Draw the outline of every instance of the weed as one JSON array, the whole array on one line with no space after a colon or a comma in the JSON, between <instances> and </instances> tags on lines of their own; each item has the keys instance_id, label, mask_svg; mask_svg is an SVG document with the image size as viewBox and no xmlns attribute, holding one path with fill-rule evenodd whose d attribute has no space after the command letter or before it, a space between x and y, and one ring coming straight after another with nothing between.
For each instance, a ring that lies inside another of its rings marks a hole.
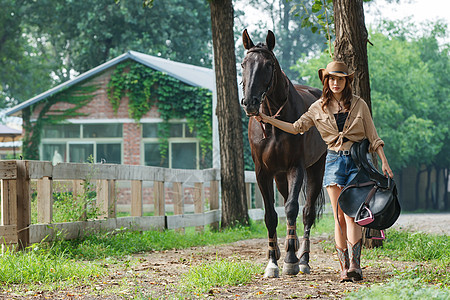
<instances>
[{"instance_id":1,"label":"weed","mask_svg":"<svg viewBox=\"0 0 450 300\"><path fill-rule=\"evenodd\" d=\"M216 261L198 266L192 267L188 273L182 276L179 287L180 290L186 293L194 293L201 294L210 292L212 288L230 285L232 286L249 283L256 274L261 274L263 271L263 266L261 265L237 259L221 259L217 258Z\"/></svg>"},{"instance_id":2,"label":"weed","mask_svg":"<svg viewBox=\"0 0 450 300\"><path fill-rule=\"evenodd\" d=\"M441 289L437 287L429 286L421 282L419 278L414 279L395 279L383 284L378 284L362 288L355 292L350 293L345 299L366 299L395 300L427 299L449 299L450 295L450 291L447 289Z\"/></svg>"}]
</instances>

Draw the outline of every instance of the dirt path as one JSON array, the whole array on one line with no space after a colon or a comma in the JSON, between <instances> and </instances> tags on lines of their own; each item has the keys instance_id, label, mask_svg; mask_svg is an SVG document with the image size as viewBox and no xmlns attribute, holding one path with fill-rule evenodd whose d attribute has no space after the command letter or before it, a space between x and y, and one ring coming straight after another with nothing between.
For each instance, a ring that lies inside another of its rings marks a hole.
<instances>
[{"instance_id":1,"label":"dirt path","mask_svg":"<svg viewBox=\"0 0 450 300\"><path fill-rule=\"evenodd\" d=\"M39 292L29 291L25 294L0 293L0 299L178 299L180 293L177 287L182 274L188 272L190 267L214 261L218 258L237 259L267 265L265 250L267 246L267 239L252 239L224 245L201 247L197 247L181 250L156 251L125 258L119 262L105 263L110 271L108 277L95 281L95 283L68 290L63 288L50 292ZM396 262L387 260L373 261L366 261L362 258L364 280L359 283L338 283L339 262L333 248L332 236L324 236L311 238L311 274L307 275L288 276L272 279L267 279L258 274L248 285L213 288L207 295L185 295L186 299L199 298L220 299L338 299L343 297L346 292L387 280L393 273L395 269L401 270L413 264L408 262ZM421 215L403 216L395 226L405 229L413 229L418 223L427 225L422 227L422 231L448 234L448 230L450 214L439 214L438 216ZM284 259L284 239L279 238L280 248Z\"/></svg>"}]
</instances>

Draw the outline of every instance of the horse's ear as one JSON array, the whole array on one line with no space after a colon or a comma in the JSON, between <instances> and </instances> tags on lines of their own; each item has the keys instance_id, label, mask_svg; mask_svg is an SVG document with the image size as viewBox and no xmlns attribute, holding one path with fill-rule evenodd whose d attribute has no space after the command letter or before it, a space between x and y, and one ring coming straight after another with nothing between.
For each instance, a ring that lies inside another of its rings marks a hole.
<instances>
[{"instance_id":1,"label":"horse's ear","mask_svg":"<svg viewBox=\"0 0 450 300\"><path fill-rule=\"evenodd\" d=\"M255 46L248 34L247 29L245 29L242 35L244 48L248 50L254 47Z\"/></svg>"},{"instance_id":2,"label":"horse's ear","mask_svg":"<svg viewBox=\"0 0 450 300\"><path fill-rule=\"evenodd\" d=\"M268 33L266 39L266 44L269 50L272 51L275 46L275 38L274 33L270 30L268 30Z\"/></svg>"}]
</instances>

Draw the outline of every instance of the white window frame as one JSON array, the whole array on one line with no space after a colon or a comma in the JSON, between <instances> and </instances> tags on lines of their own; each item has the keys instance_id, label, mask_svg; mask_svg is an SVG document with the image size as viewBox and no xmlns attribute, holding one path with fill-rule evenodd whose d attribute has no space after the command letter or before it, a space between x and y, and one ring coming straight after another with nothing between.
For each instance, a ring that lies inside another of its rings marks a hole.
<instances>
[{"instance_id":1,"label":"white window frame","mask_svg":"<svg viewBox=\"0 0 450 300\"><path fill-rule=\"evenodd\" d=\"M196 162L195 169L198 170L200 166L200 140L195 137L186 137L186 130L188 130L188 125L186 119L182 119L180 120L170 120L169 123L178 124L183 124L183 137L168 137L168 144L169 144L167 156L168 156L168 168L172 168L173 164L172 159L172 144L175 143L196 143L196 158L195 156ZM145 144L150 143L155 143L159 145L160 141L158 137L143 137L143 127L141 127L141 135L142 139L141 146L141 165L145 165ZM143 120L140 122L143 124L153 123L154 124L161 123L163 119L149 119Z\"/></svg>"},{"instance_id":2,"label":"white window frame","mask_svg":"<svg viewBox=\"0 0 450 300\"><path fill-rule=\"evenodd\" d=\"M70 162L69 144L93 144L93 152L94 162L97 163L97 144L106 144L104 143L113 144L120 144L121 149L121 153L120 162L122 164L124 160L123 137L123 131L121 137L105 138L83 138L83 125L101 124L105 124L118 123L116 122L101 122L97 120L89 122L80 122L78 119L78 122L74 122L69 124L76 124L80 126L80 138L42 138L40 144L39 151L40 159L43 159L43 144L65 144L66 150L66 162ZM123 123L121 123L123 127Z\"/></svg>"}]
</instances>

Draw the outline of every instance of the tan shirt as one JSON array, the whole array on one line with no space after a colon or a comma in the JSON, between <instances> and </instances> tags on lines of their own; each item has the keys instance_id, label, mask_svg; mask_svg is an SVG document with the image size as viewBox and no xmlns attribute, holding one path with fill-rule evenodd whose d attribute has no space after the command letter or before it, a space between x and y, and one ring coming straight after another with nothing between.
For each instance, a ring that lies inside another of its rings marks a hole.
<instances>
[{"instance_id":1,"label":"tan shirt","mask_svg":"<svg viewBox=\"0 0 450 300\"><path fill-rule=\"evenodd\" d=\"M384 146L384 143L378 135L375 127L368 107L365 101L354 94L351 104L348 116L345 122L343 131L339 132L334 115L325 107L325 113L322 109L322 101L320 98L310 106L309 110L302 115L293 125L297 132L302 134L315 125L327 145L328 149L337 151L342 150L349 150L353 142L358 142L367 137L370 143L369 151L374 152L380 145ZM345 136L349 141L342 143Z\"/></svg>"}]
</instances>

